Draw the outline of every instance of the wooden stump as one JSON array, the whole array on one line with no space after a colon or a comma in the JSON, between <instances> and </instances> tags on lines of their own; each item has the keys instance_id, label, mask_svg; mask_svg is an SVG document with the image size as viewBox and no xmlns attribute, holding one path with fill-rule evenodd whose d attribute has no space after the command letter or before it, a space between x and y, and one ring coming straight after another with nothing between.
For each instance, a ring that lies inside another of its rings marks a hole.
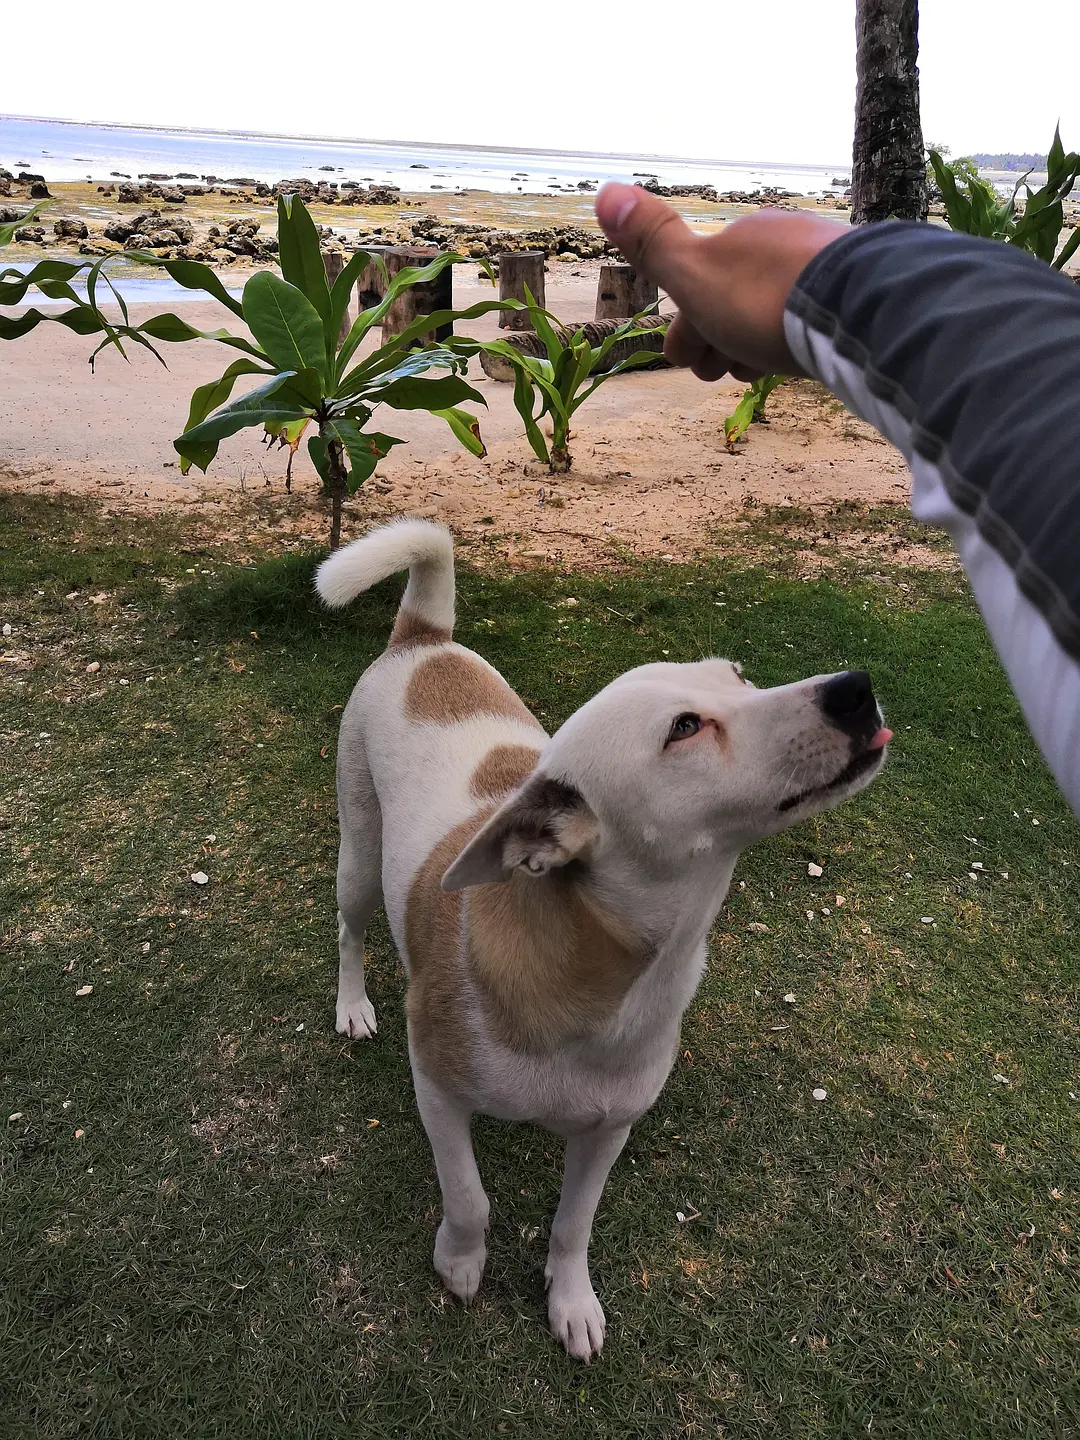
<instances>
[{"instance_id":1,"label":"wooden stump","mask_svg":"<svg viewBox=\"0 0 1080 1440\"><path fill-rule=\"evenodd\" d=\"M345 258L340 251L323 251L323 260L328 284L331 289L344 268ZM339 331L339 342L344 341L351 327L350 311L347 305L343 315Z\"/></svg>"},{"instance_id":2,"label":"wooden stump","mask_svg":"<svg viewBox=\"0 0 1080 1440\"><path fill-rule=\"evenodd\" d=\"M448 265L435 280L410 287L393 302L383 322L382 332L384 343L401 332L418 317L439 310L452 308L453 299L453 269ZM428 264L440 253L437 248L391 247L384 254L389 280L404 268ZM453 323L450 322L417 338L414 344L421 345L432 340L441 341L453 335Z\"/></svg>"},{"instance_id":3,"label":"wooden stump","mask_svg":"<svg viewBox=\"0 0 1080 1440\"><path fill-rule=\"evenodd\" d=\"M669 363L663 355L664 333L674 314L645 317L639 327L654 333L616 342L591 374L606 372L635 352L644 350L654 354L656 358L640 369L666 368ZM562 325L555 327L569 337L580 327L590 345L597 347L617 328L621 320L583 322L579 325ZM514 380L514 366L504 358L481 351L479 358L485 374L496 381L509 382ZM509 343L526 355L547 358L546 345L533 331L518 331L506 337Z\"/></svg>"},{"instance_id":4,"label":"wooden stump","mask_svg":"<svg viewBox=\"0 0 1080 1440\"><path fill-rule=\"evenodd\" d=\"M356 282L356 298L358 310L362 311L377 305L385 295L386 283L378 266L373 262L364 268ZM363 249L373 256L377 255L385 261L385 256L393 247L385 245L364 245Z\"/></svg>"},{"instance_id":5,"label":"wooden stump","mask_svg":"<svg viewBox=\"0 0 1080 1440\"><path fill-rule=\"evenodd\" d=\"M622 319L630 317L655 304L658 298L658 287L625 263L605 262L601 264L595 315L595 320Z\"/></svg>"},{"instance_id":6,"label":"wooden stump","mask_svg":"<svg viewBox=\"0 0 1080 1440\"><path fill-rule=\"evenodd\" d=\"M541 251L501 252L498 257L499 277L499 300L513 299L527 304L526 286L539 306L545 306L545 253ZM507 311L500 313L498 326L515 331L530 330L531 322L527 311Z\"/></svg>"}]
</instances>

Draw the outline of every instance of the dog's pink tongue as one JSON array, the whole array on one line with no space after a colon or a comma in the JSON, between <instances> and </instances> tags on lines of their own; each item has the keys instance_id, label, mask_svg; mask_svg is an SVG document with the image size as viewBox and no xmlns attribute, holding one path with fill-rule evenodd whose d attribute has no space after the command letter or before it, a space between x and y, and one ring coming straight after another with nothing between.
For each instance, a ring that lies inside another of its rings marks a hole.
<instances>
[{"instance_id":1,"label":"dog's pink tongue","mask_svg":"<svg viewBox=\"0 0 1080 1440\"><path fill-rule=\"evenodd\" d=\"M868 743L867 749L871 751L884 748L893 738L893 733L890 729L884 728L880 728L875 734Z\"/></svg>"}]
</instances>

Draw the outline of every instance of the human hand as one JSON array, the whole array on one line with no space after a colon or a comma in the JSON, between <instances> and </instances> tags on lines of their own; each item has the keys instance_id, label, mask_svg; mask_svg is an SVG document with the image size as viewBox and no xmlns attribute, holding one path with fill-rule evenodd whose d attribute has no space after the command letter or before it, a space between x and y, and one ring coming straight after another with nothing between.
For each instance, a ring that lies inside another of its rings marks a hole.
<instances>
[{"instance_id":1,"label":"human hand","mask_svg":"<svg viewBox=\"0 0 1080 1440\"><path fill-rule=\"evenodd\" d=\"M804 266L822 249L846 232L834 222L811 215L767 209L740 219L707 236L696 236L672 207L640 187L609 183L597 195L596 214L603 231L634 266L667 292L680 310L667 332L664 354L674 365L687 366L702 380L713 381L728 373L746 382L766 373L801 373L786 343L782 321L787 298Z\"/></svg>"}]
</instances>

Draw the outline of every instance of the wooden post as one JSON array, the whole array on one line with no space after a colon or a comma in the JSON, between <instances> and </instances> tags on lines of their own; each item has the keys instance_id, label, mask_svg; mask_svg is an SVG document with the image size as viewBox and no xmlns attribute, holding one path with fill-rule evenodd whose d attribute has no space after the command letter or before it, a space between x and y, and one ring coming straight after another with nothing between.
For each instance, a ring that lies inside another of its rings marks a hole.
<instances>
[{"instance_id":1,"label":"wooden post","mask_svg":"<svg viewBox=\"0 0 1080 1440\"><path fill-rule=\"evenodd\" d=\"M383 322L382 332L384 343L401 332L419 316L452 307L453 297L452 266L447 266L435 280L410 287L393 302ZM405 267L426 265L439 254L438 248L390 247L383 255L390 280ZM453 335L453 326L451 322L417 338L415 344L420 345L432 340L441 341Z\"/></svg>"},{"instance_id":2,"label":"wooden post","mask_svg":"<svg viewBox=\"0 0 1080 1440\"><path fill-rule=\"evenodd\" d=\"M385 293L386 285L379 267L371 262L361 273L356 282L356 298L358 310L363 311L379 303ZM384 260L388 251L395 248L387 245L363 245L363 249L373 256L377 255Z\"/></svg>"},{"instance_id":3,"label":"wooden post","mask_svg":"<svg viewBox=\"0 0 1080 1440\"><path fill-rule=\"evenodd\" d=\"M616 341L601 361L590 373L597 374L608 371L637 351L649 351L655 358L641 368L665 368L668 363L663 354L664 332L674 315L661 315L646 316L640 323L641 330L652 332L635 338ZM557 332L571 334L581 329L587 342L597 349L627 318L562 324L555 327ZM507 337L508 343L525 355L546 359L547 350L543 340L533 331L517 331ZM514 381L515 367L502 356L492 355L482 351L479 358L485 374L498 381Z\"/></svg>"},{"instance_id":4,"label":"wooden post","mask_svg":"<svg viewBox=\"0 0 1080 1440\"><path fill-rule=\"evenodd\" d=\"M328 284L332 290L336 280L343 270L345 262L343 254L339 251L328 250L323 252L323 260ZM350 311L346 306L339 329L339 342L345 339L351 327Z\"/></svg>"},{"instance_id":5,"label":"wooden post","mask_svg":"<svg viewBox=\"0 0 1080 1440\"><path fill-rule=\"evenodd\" d=\"M500 300L512 299L527 303L525 290L527 286L538 306L545 306L545 251L518 251L514 252L501 252L498 257ZM528 311L506 311L499 314L498 327L515 331L532 329Z\"/></svg>"},{"instance_id":6,"label":"wooden post","mask_svg":"<svg viewBox=\"0 0 1080 1440\"><path fill-rule=\"evenodd\" d=\"M658 287L626 263L603 262L600 269L595 316L595 320L624 319L637 314L655 304L658 298Z\"/></svg>"}]
</instances>

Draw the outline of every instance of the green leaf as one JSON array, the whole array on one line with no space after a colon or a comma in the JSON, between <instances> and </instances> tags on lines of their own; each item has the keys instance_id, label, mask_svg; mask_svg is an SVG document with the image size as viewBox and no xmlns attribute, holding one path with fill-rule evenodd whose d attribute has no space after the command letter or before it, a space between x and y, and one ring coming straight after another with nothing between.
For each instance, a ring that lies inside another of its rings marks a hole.
<instances>
[{"instance_id":1,"label":"green leaf","mask_svg":"<svg viewBox=\"0 0 1080 1440\"><path fill-rule=\"evenodd\" d=\"M99 333L103 327L88 307L81 305L70 310L54 313L45 313L33 307L14 317L0 316L0 339L16 339L27 333L42 322L58 323L80 335Z\"/></svg>"},{"instance_id":2,"label":"green leaf","mask_svg":"<svg viewBox=\"0 0 1080 1440\"><path fill-rule=\"evenodd\" d=\"M449 265L465 261L465 257L454 252L442 252L424 267L405 267L396 274L390 282L385 294L378 304L361 313L353 325L339 353L337 366L339 373L343 370L368 331L375 325L381 323L400 293L413 285L434 279ZM395 337L392 343L401 344L400 337Z\"/></svg>"},{"instance_id":3,"label":"green leaf","mask_svg":"<svg viewBox=\"0 0 1080 1440\"><path fill-rule=\"evenodd\" d=\"M752 388L748 388L741 397L733 414L725 418L724 423L725 439L730 449L734 446L735 441L747 430L752 422L755 402L755 396Z\"/></svg>"},{"instance_id":4,"label":"green leaf","mask_svg":"<svg viewBox=\"0 0 1080 1440\"><path fill-rule=\"evenodd\" d=\"M483 458L487 452L481 436L478 419L466 411L454 407L431 412L437 417L445 420L460 443L476 457Z\"/></svg>"},{"instance_id":5,"label":"green leaf","mask_svg":"<svg viewBox=\"0 0 1080 1440\"><path fill-rule=\"evenodd\" d=\"M296 195L279 196L278 207L278 256L284 280L299 290L313 307L324 324L329 326L332 315L330 295L318 232L303 201ZM336 342L336 331L331 337Z\"/></svg>"},{"instance_id":6,"label":"green leaf","mask_svg":"<svg viewBox=\"0 0 1080 1440\"><path fill-rule=\"evenodd\" d=\"M152 317L137 327L139 331L156 339L171 343L178 343L198 339L212 340L243 351L257 359L268 360L265 352L246 339L232 334L224 329L208 332L196 330L175 314L163 313Z\"/></svg>"},{"instance_id":7,"label":"green leaf","mask_svg":"<svg viewBox=\"0 0 1080 1440\"><path fill-rule=\"evenodd\" d=\"M323 321L315 308L298 288L270 272L263 272L252 277L244 287L244 319L271 361L280 368L294 371L313 369L327 380L327 357Z\"/></svg>"},{"instance_id":8,"label":"green leaf","mask_svg":"<svg viewBox=\"0 0 1080 1440\"><path fill-rule=\"evenodd\" d=\"M724 427L725 436L729 449L733 449L735 441L749 428L750 424L763 418L767 399L774 389L786 380L786 375L766 374L753 382L743 394L733 414L725 418Z\"/></svg>"},{"instance_id":9,"label":"green leaf","mask_svg":"<svg viewBox=\"0 0 1080 1440\"><path fill-rule=\"evenodd\" d=\"M649 363L655 363L660 356L656 351L636 351L607 370L596 375L594 381L576 401L574 406L575 410L602 384L613 376L642 366Z\"/></svg>"},{"instance_id":10,"label":"green leaf","mask_svg":"<svg viewBox=\"0 0 1080 1440\"><path fill-rule=\"evenodd\" d=\"M384 457L394 445L405 443L400 439L377 432L365 432L349 417L341 417L329 423L323 430L325 440L340 439L345 446L350 462L350 471L348 483L349 492L354 493L365 480L374 472L380 459Z\"/></svg>"},{"instance_id":11,"label":"green leaf","mask_svg":"<svg viewBox=\"0 0 1080 1440\"><path fill-rule=\"evenodd\" d=\"M353 369L339 384L335 392L335 401L373 390L376 383L406 375L423 373L433 368L456 370L465 368L467 361L459 351L435 344L404 352L395 345L382 347Z\"/></svg>"},{"instance_id":12,"label":"green leaf","mask_svg":"<svg viewBox=\"0 0 1080 1440\"><path fill-rule=\"evenodd\" d=\"M657 326L642 329L638 323L646 311L637 316L633 317L620 326L610 335L604 338L595 353L594 364L599 363L615 345L624 340L666 334L667 326Z\"/></svg>"},{"instance_id":13,"label":"green leaf","mask_svg":"<svg viewBox=\"0 0 1080 1440\"><path fill-rule=\"evenodd\" d=\"M198 387L192 394L185 430L185 434L202 422L211 412L228 400L237 378L245 374L264 374L268 372L248 359L241 358L233 362L218 379ZM191 449L181 460L181 472L186 474L194 462L205 473L216 454L218 446L216 442L206 442L197 458Z\"/></svg>"},{"instance_id":14,"label":"green leaf","mask_svg":"<svg viewBox=\"0 0 1080 1440\"><path fill-rule=\"evenodd\" d=\"M478 303L464 310L445 309L418 317L389 343L400 349L406 349L421 336L456 321L473 319L495 310L502 311L526 308L520 302L491 300Z\"/></svg>"},{"instance_id":15,"label":"green leaf","mask_svg":"<svg viewBox=\"0 0 1080 1440\"><path fill-rule=\"evenodd\" d=\"M931 150L929 157L937 184L943 198L950 227L961 232L970 233L971 204L958 190L955 177L938 152Z\"/></svg>"},{"instance_id":16,"label":"green leaf","mask_svg":"<svg viewBox=\"0 0 1080 1440\"><path fill-rule=\"evenodd\" d=\"M243 318L243 308L241 302L229 294L219 278L210 267L200 262L185 260L170 260L142 251L125 252L124 259L157 266L164 269L183 288L204 291L232 311L238 317Z\"/></svg>"},{"instance_id":17,"label":"green leaf","mask_svg":"<svg viewBox=\"0 0 1080 1440\"><path fill-rule=\"evenodd\" d=\"M546 441L534 416L534 400L535 390L532 377L527 367L519 363L515 363L514 404L523 423L527 438L534 454L544 463L550 464L550 457ZM520 352L514 352L521 361ZM515 348L507 346L508 351Z\"/></svg>"},{"instance_id":18,"label":"green leaf","mask_svg":"<svg viewBox=\"0 0 1080 1440\"><path fill-rule=\"evenodd\" d=\"M375 260L385 270L385 265L381 258L363 250L355 252L337 277L330 291L330 314L324 325L327 354L336 356L338 351L338 338L342 322L348 308L354 286L360 275ZM334 377L340 375L343 365L338 357Z\"/></svg>"},{"instance_id":19,"label":"green leaf","mask_svg":"<svg viewBox=\"0 0 1080 1440\"><path fill-rule=\"evenodd\" d=\"M77 264L56 260L43 260L34 265L28 273L10 268L0 272L0 306L19 304L30 288L37 287L52 298L66 298L79 305L85 305L85 301L66 283L88 267L88 263ZM53 285L64 287L60 289L45 288Z\"/></svg>"},{"instance_id":20,"label":"green leaf","mask_svg":"<svg viewBox=\"0 0 1080 1440\"><path fill-rule=\"evenodd\" d=\"M525 290L530 319L535 332L545 346L549 360L554 368L565 347L565 342L556 333L549 321L548 313L535 300L528 286Z\"/></svg>"},{"instance_id":21,"label":"green leaf","mask_svg":"<svg viewBox=\"0 0 1080 1440\"><path fill-rule=\"evenodd\" d=\"M1049 152L1047 162L1048 182L1052 185L1056 184L1065 164L1065 155L1062 143L1060 139L1060 128L1059 123L1055 128L1054 138Z\"/></svg>"},{"instance_id":22,"label":"green leaf","mask_svg":"<svg viewBox=\"0 0 1080 1440\"><path fill-rule=\"evenodd\" d=\"M213 444L215 452L219 441L247 427L273 422L303 419L308 414L301 397L288 388L293 376L292 371L279 374L239 399L220 409L203 421L187 430L173 444L179 454L204 470L202 461L207 445Z\"/></svg>"},{"instance_id":23,"label":"green leaf","mask_svg":"<svg viewBox=\"0 0 1080 1440\"><path fill-rule=\"evenodd\" d=\"M1074 229L1070 237L1055 259L1051 262L1053 268L1061 270L1080 246L1080 227Z\"/></svg>"},{"instance_id":24,"label":"green leaf","mask_svg":"<svg viewBox=\"0 0 1080 1440\"><path fill-rule=\"evenodd\" d=\"M1017 222L1009 238L1010 242L1023 248L1049 264L1053 260L1058 238L1063 224L1062 202L1058 201L1046 207L1026 213Z\"/></svg>"},{"instance_id":25,"label":"green leaf","mask_svg":"<svg viewBox=\"0 0 1080 1440\"><path fill-rule=\"evenodd\" d=\"M467 399L486 406L486 401L480 393L458 376L449 376L433 379L406 376L369 391L365 397L371 404L382 403L397 409L443 410Z\"/></svg>"},{"instance_id":26,"label":"green leaf","mask_svg":"<svg viewBox=\"0 0 1080 1440\"><path fill-rule=\"evenodd\" d=\"M326 452L327 448L327 441L320 435L315 435L308 438L307 446L309 455L316 470L324 484L329 484L330 478L330 470Z\"/></svg>"},{"instance_id":27,"label":"green leaf","mask_svg":"<svg viewBox=\"0 0 1080 1440\"><path fill-rule=\"evenodd\" d=\"M0 246L5 246L11 243L16 231L30 222L38 213L42 209L51 202L43 200L33 207L17 220L0 224Z\"/></svg>"}]
</instances>

